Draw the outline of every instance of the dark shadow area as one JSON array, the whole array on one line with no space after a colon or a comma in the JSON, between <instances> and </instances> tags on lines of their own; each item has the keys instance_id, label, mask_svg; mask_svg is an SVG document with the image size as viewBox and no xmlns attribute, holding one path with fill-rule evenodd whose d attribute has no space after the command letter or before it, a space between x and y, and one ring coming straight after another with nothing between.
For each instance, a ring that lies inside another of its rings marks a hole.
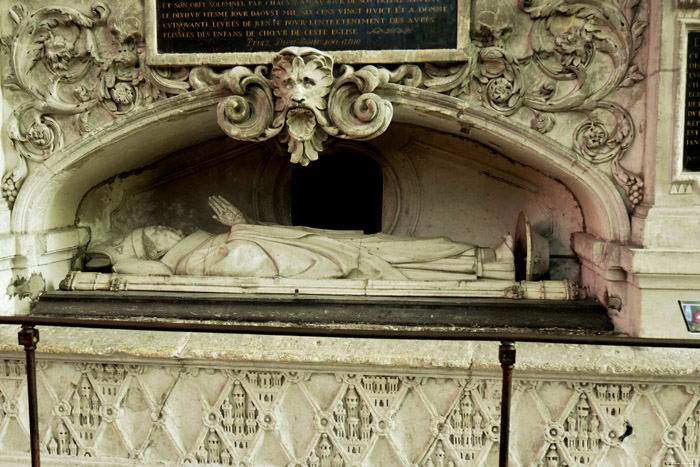
<instances>
[{"instance_id":1,"label":"dark shadow area","mask_svg":"<svg viewBox=\"0 0 700 467\"><path fill-rule=\"evenodd\" d=\"M360 230L367 234L381 232L383 179L381 168L371 157L359 154L332 154L323 156L306 166L294 166L291 178L291 214L292 224L324 229L343 230Z\"/></svg>"}]
</instances>

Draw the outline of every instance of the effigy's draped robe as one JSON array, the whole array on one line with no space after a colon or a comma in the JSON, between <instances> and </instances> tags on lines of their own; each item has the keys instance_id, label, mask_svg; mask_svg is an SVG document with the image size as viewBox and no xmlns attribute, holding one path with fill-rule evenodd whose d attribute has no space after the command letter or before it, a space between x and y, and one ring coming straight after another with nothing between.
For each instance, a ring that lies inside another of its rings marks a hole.
<instances>
[{"instance_id":1,"label":"effigy's draped robe","mask_svg":"<svg viewBox=\"0 0 700 467\"><path fill-rule=\"evenodd\" d=\"M241 277L276 277L302 279L331 279L335 278L401 280L475 280L477 276L477 247L464 243L454 242L445 237L422 239L378 234L366 235L358 231L333 231L300 227L239 224L232 227L228 234L214 235L199 231L182 240L162 259L176 274L205 276L210 275Z\"/></svg>"}]
</instances>

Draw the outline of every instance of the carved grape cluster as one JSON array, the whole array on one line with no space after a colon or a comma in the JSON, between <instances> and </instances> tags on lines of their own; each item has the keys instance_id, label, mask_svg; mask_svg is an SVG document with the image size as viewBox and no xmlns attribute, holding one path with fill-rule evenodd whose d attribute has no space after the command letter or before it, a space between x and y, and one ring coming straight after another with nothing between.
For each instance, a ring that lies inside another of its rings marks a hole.
<instances>
[{"instance_id":1,"label":"carved grape cluster","mask_svg":"<svg viewBox=\"0 0 700 467\"><path fill-rule=\"evenodd\" d=\"M11 176L6 178L2 183L2 192L3 198L7 200L12 205L15 201L18 194L19 188L15 180Z\"/></svg>"},{"instance_id":2,"label":"carved grape cluster","mask_svg":"<svg viewBox=\"0 0 700 467\"><path fill-rule=\"evenodd\" d=\"M633 177L628 180L627 188L628 198L630 202L633 206L637 206L641 202L644 192L643 188L645 183L638 177Z\"/></svg>"}]
</instances>

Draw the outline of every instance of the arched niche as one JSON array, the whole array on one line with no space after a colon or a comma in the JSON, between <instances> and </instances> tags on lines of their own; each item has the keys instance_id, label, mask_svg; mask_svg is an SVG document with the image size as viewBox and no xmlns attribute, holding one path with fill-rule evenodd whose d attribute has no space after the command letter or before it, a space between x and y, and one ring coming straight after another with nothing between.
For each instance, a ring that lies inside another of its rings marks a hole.
<instances>
[{"instance_id":1,"label":"arched niche","mask_svg":"<svg viewBox=\"0 0 700 467\"><path fill-rule=\"evenodd\" d=\"M294 220L294 202L303 203L314 215L325 216L329 209L345 210L342 200L335 206L324 189L330 183L345 191L341 197L363 209L372 209L374 201L363 196L366 184L362 170L348 170L327 181L328 174L314 170L337 157L351 162L358 156L381 174L381 232L400 236L417 237L447 236L453 240L493 247L498 245L506 233L515 233L515 224L520 212L526 213L536 231L546 238L552 255L552 278L577 280L578 268L570 243L571 234L583 231L584 223L579 204L571 192L560 182L463 136L456 136L397 122L384 134L368 142L331 140L319 160L306 167L290 164L285 149L275 142L247 143L221 137L177 151L160 161L135 171L123 173L94 187L85 196L78 210L79 225L91 229L93 245L149 225L163 225L189 234L200 228L216 234L226 229L213 220L206 200L213 194L222 194L233 202L249 219L266 223L332 228ZM308 171L307 188L301 199L294 200L293 174ZM357 168L367 170L367 165L359 164Z\"/></svg>"},{"instance_id":2,"label":"arched niche","mask_svg":"<svg viewBox=\"0 0 700 467\"><path fill-rule=\"evenodd\" d=\"M79 204L86 192L99 183L120 173L145 166L175 151L221 135L215 116L215 107L223 92L206 89L155 103L143 110L121 118L110 125L68 146L30 173L19 194L12 213L12 230L17 233L40 232L74 225ZM388 85L381 94L394 105L393 124L403 123L443 133L469 138L495 150L513 160L543 173L567 187L579 203L586 231L608 241L627 242L629 234L629 219L619 192L610 179L586 162L576 158L569 149L554 143L533 130L522 128L480 107L471 107L461 100L432 92Z\"/></svg>"}]
</instances>

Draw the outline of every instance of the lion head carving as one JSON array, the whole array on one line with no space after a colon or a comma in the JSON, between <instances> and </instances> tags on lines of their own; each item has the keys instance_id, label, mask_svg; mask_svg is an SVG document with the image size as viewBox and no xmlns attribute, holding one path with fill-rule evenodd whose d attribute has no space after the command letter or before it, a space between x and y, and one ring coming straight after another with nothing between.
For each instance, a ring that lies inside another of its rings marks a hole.
<instances>
[{"instance_id":1,"label":"lion head carving","mask_svg":"<svg viewBox=\"0 0 700 467\"><path fill-rule=\"evenodd\" d=\"M301 47L288 47L279 52L273 60L272 79L276 100L275 105L275 111L281 112L298 107L306 108L315 112L327 109L326 97L329 93L333 82L333 61L331 57L311 48Z\"/></svg>"}]
</instances>

